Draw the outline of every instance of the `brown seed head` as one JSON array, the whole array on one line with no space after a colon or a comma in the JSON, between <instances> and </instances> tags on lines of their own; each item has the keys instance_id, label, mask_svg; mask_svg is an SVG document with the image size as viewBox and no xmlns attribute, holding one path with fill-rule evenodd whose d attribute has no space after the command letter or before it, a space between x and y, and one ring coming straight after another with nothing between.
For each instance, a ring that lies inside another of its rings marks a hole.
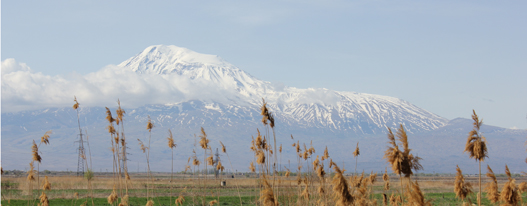
<instances>
[{"instance_id":1,"label":"brown seed head","mask_svg":"<svg viewBox=\"0 0 527 206\"><path fill-rule=\"evenodd\" d=\"M500 201L501 201L506 204L503 205L519 205L519 204L521 200L521 193L519 193L519 189L515 183L515 179L511 178L509 178L509 179L504 185L501 192L500 193ZM506 173L508 169L506 165ZM507 175L510 175L510 171L509 174Z\"/></svg>"},{"instance_id":2,"label":"brown seed head","mask_svg":"<svg viewBox=\"0 0 527 206\"><path fill-rule=\"evenodd\" d=\"M53 132L50 130L46 132L45 133L41 138L41 143L43 143L47 145L48 143L49 145L49 138L50 136L49 135Z\"/></svg>"},{"instance_id":3,"label":"brown seed head","mask_svg":"<svg viewBox=\"0 0 527 206\"><path fill-rule=\"evenodd\" d=\"M38 153L38 146L36 144L34 140L33 139L32 150L32 160L34 161L38 161L40 164L42 159L41 157Z\"/></svg>"},{"instance_id":4,"label":"brown seed head","mask_svg":"<svg viewBox=\"0 0 527 206\"><path fill-rule=\"evenodd\" d=\"M477 161L484 161L485 158L488 157L487 149L486 144L486 139L481 134L480 136L479 130L482 124L474 110L473 111L472 119L474 120L473 126L474 124L474 128L471 132L470 130L467 140L464 152L468 152L470 158L472 158L476 160Z\"/></svg>"},{"instance_id":5,"label":"brown seed head","mask_svg":"<svg viewBox=\"0 0 527 206\"><path fill-rule=\"evenodd\" d=\"M75 104L74 103L73 108L74 110L78 109L79 105L80 105L77 100L76 97L77 96L74 96L74 100Z\"/></svg>"},{"instance_id":6,"label":"brown seed head","mask_svg":"<svg viewBox=\"0 0 527 206\"><path fill-rule=\"evenodd\" d=\"M408 203L412 205L428 206L432 206L432 200L425 200L424 195L420 189L419 185L417 181L415 181L415 183L410 181L410 185L408 186L406 191L405 192L406 197L407 195Z\"/></svg>"},{"instance_id":7,"label":"brown seed head","mask_svg":"<svg viewBox=\"0 0 527 206\"><path fill-rule=\"evenodd\" d=\"M357 145L355 151L353 153L354 157L356 157L360 155L359 146L359 142L357 142Z\"/></svg>"},{"instance_id":8,"label":"brown seed head","mask_svg":"<svg viewBox=\"0 0 527 206\"><path fill-rule=\"evenodd\" d=\"M35 181L34 172L34 170L33 161L30 163L29 164L30 168L27 173L28 174L27 179L27 180L31 182L31 181Z\"/></svg>"},{"instance_id":9,"label":"brown seed head","mask_svg":"<svg viewBox=\"0 0 527 206\"><path fill-rule=\"evenodd\" d=\"M313 163L313 170L316 170L319 165L319 157L317 154L317 158L313 161L312 165Z\"/></svg>"},{"instance_id":10,"label":"brown seed head","mask_svg":"<svg viewBox=\"0 0 527 206\"><path fill-rule=\"evenodd\" d=\"M264 188L260 193L260 198L259 198L262 202L264 206L279 206L278 201L274 195L272 187L269 184L264 174L262 180L262 181Z\"/></svg>"},{"instance_id":11,"label":"brown seed head","mask_svg":"<svg viewBox=\"0 0 527 206\"><path fill-rule=\"evenodd\" d=\"M43 206L49 206L49 201L47 195L43 192L45 191L43 191L39 198L40 200L40 205Z\"/></svg>"},{"instance_id":12,"label":"brown seed head","mask_svg":"<svg viewBox=\"0 0 527 206\"><path fill-rule=\"evenodd\" d=\"M148 132L151 132L151 130L154 126L155 127L153 123L152 124L150 116L148 116L148 120L146 129L150 131Z\"/></svg>"},{"instance_id":13,"label":"brown seed head","mask_svg":"<svg viewBox=\"0 0 527 206\"><path fill-rule=\"evenodd\" d=\"M45 176L45 181L44 179L42 189L45 190L51 190L51 185L48 179L48 176Z\"/></svg>"},{"instance_id":14,"label":"brown seed head","mask_svg":"<svg viewBox=\"0 0 527 206\"><path fill-rule=\"evenodd\" d=\"M121 121L122 123L124 115L126 113L125 110L122 109L120 103L119 98L117 102L118 104L118 109L116 111L117 115L117 119Z\"/></svg>"},{"instance_id":15,"label":"brown seed head","mask_svg":"<svg viewBox=\"0 0 527 206\"><path fill-rule=\"evenodd\" d=\"M263 151L258 151L257 154L257 163L260 164L264 164L265 162L265 155Z\"/></svg>"},{"instance_id":16,"label":"brown seed head","mask_svg":"<svg viewBox=\"0 0 527 206\"><path fill-rule=\"evenodd\" d=\"M140 147L140 148L143 152L144 154L146 151L147 147L145 147L145 146L141 140L139 139L137 139L139 143Z\"/></svg>"},{"instance_id":17,"label":"brown seed head","mask_svg":"<svg viewBox=\"0 0 527 206\"><path fill-rule=\"evenodd\" d=\"M332 181L333 187L333 191L336 199L336 205L350 205L354 202L354 198L350 193L348 184L346 180L342 174L343 173L338 166L334 163L333 164L333 168L335 172L335 174Z\"/></svg>"},{"instance_id":18,"label":"brown seed head","mask_svg":"<svg viewBox=\"0 0 527 206\"><path fill-rule=\"evenodd\" d=\"M204 149L208 149L209 147L208 142L209 144L209 140L207 139L207 135L204 129L203 128L202 126L201 128L201 135L199 137L201 138L199 144L200 142L200 146Z\"/></svg>"},{"instance_id":19,"label":"brown seed head","mask_svg":"<svg viewBox=\"0 0 527 206\"><path fill-rule=\"evenodd\" d=\"M316 172L318 177L322 179L323 179L326 173L325 174L324 165L322 164L317 168Z\"/></svg>"},{"instance_id":20,"label":"brown seed head","mask_svg":"<svg viewBox=\"0 0 527 206\"><path fill-rule=\"evenodd\" d=\"M499 193L497 179L494 173L490 167L490 166L487 165L487 171L488 169L486 176L492 179L491 180L491 181L486 184L484 189L487 194L487 198L491 203L495 203L499 201L500 195Z\"/></svg>"},{"instance_id":21,"label":"brown seed head","mask_svg":"<svg viewBox=\"0 0 527 206\"><path fill-rule=\"evenodd\" d=\"M176 148L177 145L176 145L174 140L173 137L171 130L169 128L168 133L169 131L169 137L167 138L168 142L168 144L169 148L174 149L172 148Z\"/></svg>"},{"instance_id":22,"label":"brown seed head","mask_svg":"<svg viewBox=\"0 0 527 206\"><path fill-rule=\"evenodd\" d=\"M212 206L218 203L218 201L217 200L213 200L209 202L209 206Z\"/></svg>"},{"instance_id":23,"label":"brown seed head","mask_svg":"<svg viewBox=\"0 0 527 206\"><path fill-rule=\"evenodd\" d=\"M324 160L329 158L329 153L328 152L327 145L324 151L324 156L322 156L322 161L324 161Z\"/></svg>"},{"instance_id":24,"label":"brown seed head","mask_svg":"<svg viewBox=\"0 0 527 206\"><path fill-rule=\"evenodd\" d=\"M109 196L107 198L107 202L112 205L118 198L118 197L115 186L114 184L113 190Z\"/></svg>"},{"instance_id":25,"label":"brown seed head","mask_svg":"<svg viewBox=\"0 0 527 206\"><path fill-rule=\"evenodd\" d=\"M225 153L226 153L226 148L222 142L220 140L220 143L222 147L222 152Z\"/></svg>"},{"instance_id":26,"label":"brown seed head","mask_svg":"<svg viewBox=\"0 0 527 206\"><path fill-rule=\"evenodd\" d=\"M456 193L456 197L460 198L463 202L469 194L472 193L472 187L470 183L465 181L464 177L463 177L461 169L460 169L458 165L456 169L457 170L456 177L454 185L454 192Z\"/></svg>"},{"instance_id":27,"label":"brown seed head","mask_svg":"<svg viewBox=\"0 0 527 206\"><path fill-rule=\"evenodd\" d=\"M250 164L249 170L250 169L251 172L255 172L255 167L252 161Z\"/></svg>"},{"instance_id":28,"label":"brown seed head","mask_svg":"<svg viewBox=\"0 0 527 206\"><path fill-rule=\"evenodd\" d=\"M179 206L184 204L182 203L186 200L185 199L181 194L175 201L176 206Z\"/></svg>"},{"instance_id":29,"label":"brown seed head","mask_svg":"<svg viewBox=\"0 0 527 206\"><path fill-rule=\"evenodd\" d=\"M116 120L112 117L110 109L108 107L104 107L106 108L106 115L107 113L106 120L111 124Z\"/></svg>"}]
</instances>

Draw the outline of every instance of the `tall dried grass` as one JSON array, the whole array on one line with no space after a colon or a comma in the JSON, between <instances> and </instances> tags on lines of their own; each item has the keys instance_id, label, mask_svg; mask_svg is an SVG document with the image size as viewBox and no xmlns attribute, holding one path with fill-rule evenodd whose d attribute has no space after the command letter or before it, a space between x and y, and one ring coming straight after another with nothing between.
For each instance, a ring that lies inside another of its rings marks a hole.
<instances>
[{"instance_id":1,"label":"tall dried grass","mask_svg":"<svg viewBox=\"0 0 527 206\"><path fill-rule=\"evenodd\" d=\"M461 170L458 165L456 169L456 172L457 170L454 186L454 191L457 197L459 198L464 202L468 195L472 193L472 185L468 182L466 182Z\"/></svg>"},{"instance_id":2,"label":"tall dried grass","mask_svg":"<svg viewBox=\"0 0 527 206\"><path fill-rule=\"evenodd\" d=\"M495 203L499 201L500 193L499 195L498 184L497 179L494 173L490 167L490 166L487 165L488 172L487 172L486 176L490 178L491 178L491 182L488 182L485 187L485 191L487 194L487 198L491 203Z\"/></svg>"},{"instance_id":3,"label":"tall dried grass","mask_svg":"<svg viewBox=\"0 0 527 206\"><path fill-rule=\"evenodd\" d=\"M505 172L508 178L508 180L504 185L500 194L500 199L504 204L501 205L510 205L515 206L520 204L521 200L521 194L519 190L519 189L515 183L515 179L512 178L508 167L506 164L505 168Z\"/></svg>"},{"instance_id":4,"label":"tall dried grass","mask_svg":"<svg viewBox=\"0 0 527 206\"><path fill-rule=\"evenodd\" d=\"M482 205L481 204L481 192L482 188L481 181L481 162L488 156L486 144L486 138L481 135L479 131L483 122L479 118L473 109L472 119L474 120L474 128L469 133L465 147L464 152L468 152L470 158L475 159L479 164L479 185L478 202L478 206Z\"/></svg>"}]
</instances>

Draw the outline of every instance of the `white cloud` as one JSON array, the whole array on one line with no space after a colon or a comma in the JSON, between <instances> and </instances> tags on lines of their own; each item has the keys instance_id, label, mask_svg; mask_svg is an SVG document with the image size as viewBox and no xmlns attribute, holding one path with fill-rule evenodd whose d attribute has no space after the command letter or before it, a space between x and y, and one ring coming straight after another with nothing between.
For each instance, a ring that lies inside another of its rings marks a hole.
<instances>
[{"instance_id":1,"label":"white cloud","mask_svg":"<svg viewBox=\"0 0 527 206\"><path fill-rule=\"evenodd\" d=\"M227 101L235 95L226 90L203 80L191 80L176 74L165 75L149 74L138 74L128 69L110 65L98 71L84 75L73 73L66 75L51 76L40 73L34 73L25 63L18 63L13 59L6 59L2 64L2 80L1 84L2 98L2 112L10 112L51 107L63 107L72 106L74 94L83 106L107 106L114 105L119 97L124 107L135 107L147 104L159 104L174 103L196 99L204 100Z\"/></svg>"}]
</instances>

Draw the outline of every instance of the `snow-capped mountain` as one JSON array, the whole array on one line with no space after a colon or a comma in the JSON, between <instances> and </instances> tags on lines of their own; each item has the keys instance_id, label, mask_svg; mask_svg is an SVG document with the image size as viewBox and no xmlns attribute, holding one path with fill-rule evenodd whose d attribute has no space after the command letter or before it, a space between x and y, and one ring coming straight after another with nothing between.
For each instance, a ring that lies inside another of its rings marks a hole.
<instances>
[{"instance_id":1,"label":"snow-capped mountain","mask_svg":"<svg viewBox=\"0 0 527 206\"><path fill-rule=\"evenodd\" d=\"M417 107L401 99L378 95L334 91L326 89L302 89L291 87L276 88L269 82L260 80L254 77L217 56L197 53L188 49L174 46L156 45L147 48L137 55L123 62L119 66L143 74L155 74L162 75L177 74L193 80L199 79L212 83L230 93L235 93L235 97L226 102L212 101L226 105L250 105L258 108L262 103L262 97L269 103L269 107L274 111L278 119L289 125L301 125L307 128L311 127L324 128L335 130L350 130L357 134L372 134L383 133L387 127L393 127L403 123L410 132L428 131L438 128L446 124L447 120L439 116Z\"/></svg>"},{"instance_id":2,"label":"snow-capped mountain","mask_svg":"<svg viewBox=\"0 0 527 206\"><path fill-rule=\"evenodd\" d=\"M172 84L173 87L207 84L198 90L190 88L174 88L179 94L163 104L151 104L126 108L124 125L130 153L131 164L144 169L144 157L137 145L137 139L144 140L150 136L145 128L149 116L156 127L152 131L152 169L156 171L169 171L162 165L169 165L169 150L166 146L167 129L171 129L178 145L176 152L176 164L183 168L192 151L195 140L194 134L199 134L201 127L205 128L214 148L222 141L229 149L229 155L238 157L233 167L244 172L252 158L249 149L252 136L256 135L256 130L266 131L261 122L260 107L264 98L275 117L277 142L284 145L283 159L295 159L295 151L287 146L297 142L306 143L313 142L317 151L322 151L327 145L334 161L351 163L349 149L360 141L362 156L358 163L363 169L380 171L385 165L381 151L387 140L385 135L387 126L394 129L402 124L409 133L410 147L422 157L428 158L431 162L424 161L423 165L436 171L450 172L437 164L441 159L453 154L459 159L463 159L462 150L453 150L451 144L461 145L465 143L467 133L472 127L470 123L447 120L401 99L379 95L314 88L304 89L284 86L280 87L256 78L216 56L201 54L181 47L159 45L149 47L142 52L118 65L119 71L127 71L135 78L143 76L153 79L176 81L190 81L190 84ZM40 169L59 170L77 168L77 154L75 142L78 133L77 114L70 106L9 113L2 113L2 161L4 168L23 169L30 161L30 144L48 130L53 130L51 145L42 148L44 162ZM109 145L105 107L85 107L81 98L81 106L79 111L82 130L88 133L95 170L111 168ZM487 138L495 142L504 142L517 147L492 157L498 160L508 160L525 150L520 144L514 144L526 134L502 130L486 134ZM214 91L185 96L185 92L203 92L203 88ZM109 103L108 107L114 112L117 105ZM434 144L430 144L430 136L434 137ZM440 149L441 154L433 153ZM148 82L155 86L157 82ZM521 168L518 163L514 168Z\"/></svg>"}]
</instances>

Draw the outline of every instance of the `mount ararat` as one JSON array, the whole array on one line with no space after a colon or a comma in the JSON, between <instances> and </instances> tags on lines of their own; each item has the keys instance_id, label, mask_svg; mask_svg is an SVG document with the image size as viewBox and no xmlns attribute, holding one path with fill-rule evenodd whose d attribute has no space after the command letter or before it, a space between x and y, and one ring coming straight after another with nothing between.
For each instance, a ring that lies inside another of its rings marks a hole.
<instances>
[{"instance_id":1,"label":"mount ararat","mask_svg":"<svg viewBox=\"0 0 527 206\"><path fill-rule=\"evenodd\" d=\"M382 157L386 148L386 127L396 129L401 123L409 133L410 148L422 158L425 172L454 172L456 164L463 165L477 164L462 153L466 137L472 126L470 120L458 119L450 121L398 98L378 95L313 88L303 89L274 84L254 77L217 56L197 53L188 49L174 46L156 45L148 48L116 66L121 69L134 72L139 76L161 77L175 83L170 85L158 84L158 89L173 91L173 101L126 108L125 129L128 145L130 171L135 171L135 164L140 172L145 170L144 156L138 147L136 139L145 140L148 136L146 122L149 116L156 126L152 131L151 169L155 171L169 171L170 150L166 145L167 130L171 129L176 139L176 168L183 169L188 157L192 155L196 137L202 126L211 138L212 147L219 147L219 140L226 145L231 156L236 156L233 167L239 171L246 171L252 159L250 149L251 136L256 136L256 129L263 131L260 113L263 98L268 103L268 107L275 116L277 141L284 146L283 159L288 168L287 160L295 160L292 144L299 141L308 145L312 142L319 154L327 146L334 161L350 165L354 162L351 153L358 141L361 149L358 170L381 171L387 166ZM76 169L77 162L76 141L78 132L76 114L72 108L57 107L35 110L2 113L2 164L5 169L25 169L30 161L30 147L33 139L38 139L48 130L53 130L51 145L42 148L43 163L41 169L55 170ZM483 132L489 142L489 164L498 171L507 163L513 172L520 172L523 167L524 142L527 132L484 125ZM79 98L82 130L88 131L93 167L97 171L111 168L109 134L106 133L105 106L115 111L117 104L88 107L83 107L83 99ZM142 88L132 85L122 90L139 90ZM473 166L468 166L462 171L476 172ZM115 102L120 97L116 93Z\"/></svg>"}]
</instances>

